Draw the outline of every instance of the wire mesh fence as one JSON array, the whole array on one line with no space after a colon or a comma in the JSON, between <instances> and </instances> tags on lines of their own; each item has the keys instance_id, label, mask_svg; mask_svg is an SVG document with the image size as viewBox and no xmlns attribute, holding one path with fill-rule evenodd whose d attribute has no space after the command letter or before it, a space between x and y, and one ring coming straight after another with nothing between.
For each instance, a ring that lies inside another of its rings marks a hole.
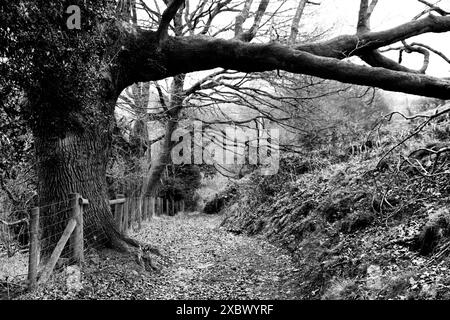
<instances>
[{"instance_id":1,"label":"wire mesh fence","mask_svg":"<svg viewBox=\"0 0 450 320\"><path fill-rule=\"evenodd\" d=\"M84 211L89 202L78 194L72 194L68 199L32 208L25 208L9 212L0 211L0 299L8 299L12 297L18 292L22 292L26 289L34 289L38 285L48 280L53 270L81 263L86 255L93 249L106 244L108 240L105 232L99 232L98 222L94 219L83 219ZM134 197L126 198L122 195L115 199L106 201L110 206L116 226L121 233L127 233L131 228L135 232L142 227L142 223L160 215L174 215L180 211L184 211L184 202L155 197Z\"/></svg>"},{"instance_id":2,"label":"wire mesh fence","mask_svg":"<svg viewBox=\"0 0 450 320\"><path fill-rule=\"evenodd\" d=\"M151 220L154 217L162 215L174 215L185 210L185 205L183 200L179 201L173 199L157 197L131 197L125 198L121 195L117 195L117 199L110 200L111 209L115 221L120 231L125 233L131 229L134 231L140 230L143 222Z\"/></svg>"},{"instance_id":3,"label":"wire mesh fence","mask_svg":"<svg viewBox=\"0 0 450 320\"><path fill-rule=\"evenodd\" d=\"M0 299L8 299L16 292L23 289L23 282L27 279L28 265L29 219L28 221L29 209L25 208L20 210L8 211L0 211Z\"/></svg>"},{"instance_id":4,"label":"wire mesh fence","mask_svg":"<svg viewBox=\"0 0 450 320\"><path fill-rule=\"evenodd\" d=\"M74 208L69 199L52 203L38 207L32 208L25 208L9 212L1 211L0 214L0 299L8 299L14 296L17 292L21 292L30 286L31 281L30 276L34 276L36 280L39 269L43 270L46 262L50 259L70 219ZM63 255L68 255L65 251Z\"/></svg>"}]
</instances>

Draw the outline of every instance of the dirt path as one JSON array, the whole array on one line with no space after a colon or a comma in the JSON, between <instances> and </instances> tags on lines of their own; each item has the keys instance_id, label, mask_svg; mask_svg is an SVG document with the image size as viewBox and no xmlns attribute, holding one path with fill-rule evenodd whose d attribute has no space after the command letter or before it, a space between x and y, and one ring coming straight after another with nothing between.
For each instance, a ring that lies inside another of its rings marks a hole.
<instances>
[{"instance_id":1,"label":"dirt path","mask_svg":"<svg viewBox=\"0 0 450 320\"><path fill-rule=\"evenodd\" d=\"M295 266L290 257L282 250L273 246L261 239L247 237L229 233L219 227L222 220L222 216L211 216L199 214L190 214L181 216L156 218L149 223L138 233L134 237L142 241L150 243L162 249L163 254L170 257L170 263L154 279L154 289L148 298L153 299L298 299L296 291Z\"/></svg>"},{"instance_id":2,"label":"dirt path","mask_svg":"<svg viewBox=\"0 0 450 320\"><path fill-rule=\"evenodd\" d=\"M299 299L297 270L290 257L282 250L261 239L232 234L219 227L223 217L198 214L190 214L171 217L164 216L155 218L144 224L142 230L130 236L159 248L162 254L168 258L159 272L148 272L139 266L130 255L120 253L110 250L94 251L86 253L86 263L82 270L82 290L72 291L67 287L64 269L54 273L53 277L47 285L33 293L24 295L20 299L139 299L143 300L172 299Z\"/></svg>"}]
</instances>

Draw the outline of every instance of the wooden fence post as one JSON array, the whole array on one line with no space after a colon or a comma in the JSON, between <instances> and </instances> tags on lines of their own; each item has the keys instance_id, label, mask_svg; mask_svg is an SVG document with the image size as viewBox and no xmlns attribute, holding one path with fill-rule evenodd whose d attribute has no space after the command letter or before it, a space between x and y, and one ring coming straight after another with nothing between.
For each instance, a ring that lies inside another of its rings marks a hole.
<instances>
[{"instance_id":1,"label":"wooden fence post","mask_svg":"<svg viewBox=\"0 0 450 320\"><path fill-rule=\"evenodd\" d=\"M150 211L149 204L150 206L149 202L150 202L148 197L144 197L144 217L146 221L150 220L150 215L149 213Z\"/></svg>"},{"instance_id":2,"label":"wooden fence post","mask_svg":"<svg viewBox=\"0 0 450 320\"><path fill-rule=\"evenodd\" d=\"M121 233L123 230L123 221L124 207L124 203L116 203L115 206L115 220L119 230ZM124 195L122 194L117 194L116 197L117 199L122 198L124 198Z\"/></svg>"},{"instance_id":3,"label":"wooden fence post","mask_svg":"<svg viewBox=\"0 0 450 320\"><path fill-rule=\"evenodd\" d=\"M129 222L130 228L132 228L134 224L137 220L137 202L135 197L133 197L131 198L130 213L130 218Z\"/></svg>"},{"instance_id":4,"label":"wooden fence post","mask_svg":"<svg viewBox=\"0 0 450 320\"><path fill-rule=\"evenodd\" d=\"M131 197L127 199L129 199L128 212L128 220L127 229L131 228L135 219L134 218L134 199L135 198Z\"/></svg>"},{"instance_id":5,"label":"wooden fence post","mask_svg":"<svg viewBox=\"0 0 450 320\"><path fill-rule=\"evenodd\" d=\"M83 208L85 204L89 204L87 200L83 199L81 195L77 193L70 195L71 199L72 214L72 218L76 221L76 226L71 238L73 250L73 256L74 260L78 263L82 263L84 260L84 256L83 225Z\"/></svg>"},{"instance_id":6,"label":"wooden fence post","mask_svg":"<svg viewBox=\"0 0 450 320\"><path fill-rule=\"evenodd\" d=\"M39 207L31 209L30 222L30 239L29 256L28 279L29 290L32 291L36 289L37 283L37 274L39 262L39 254L38 250L39 246L38 244L39 240L38 233L39 235Z\"/></svg>"},{"instance_id":7,"label":"wooden fence post","mask_svg":"<svg viewBox=\"0 0 450 320\"><path fill-rule=\"evenodd\" d=\"M68 223L52 254L49 260L45 266L39 279L38 284L42 284L46 282L49 278L65 246L76 226L77 222L75 219L71 218Z\"/></svg>"},{"instance_id":8,"label":"wooden fence post","mask_svg":"<svg viewBox=\"0 0 450 320\"><path fill-rule=\"evenodd\" d=\"M150 203L151 213L152 219L155 215L155 197L150 197Z\"/></svg>"},{"instance_id":9,"label":"wooden fence post","mask_svg":"<svg viewBox=\"0 0 450 320\"><path fill-rule=\"evenodd\" d=\"M128 229L128 224L129 206L129 198L126 198L126 200L124 204L124 210L123 217L124 215L123 228L123 232L125 235Z\"/></svg>"},{"instance_id":10,"label":"wooden fence post","mask_svg":"<svg viewBox=\"0 0 450 320\"><path fill-rule=\"evenodd\" d=\"M186 211L185 210L185 205L184 200L182 200L181 205L182 208L181 209L182 212Z\"/></svg>"},{"instance_id":11,"label":"wooden fence post","mask_svg":"<svg viewBox=\"0 0 450 320\"><path fill-rule=\"evenodd\" d=\"M147 201L148 209L147 214L148 212L148 220L150 221L153 217L153 213L152 204L151 197L147 197Z\"/></svg>"},{"instance_id":12,"label":"wooden fence post","mask_svg":"<svg viewBox=\"0 0 450 320\"><path fill-rule=\"evenodd\" d=\"M139 208L139 199L138 199L135 197L133 197L132 200L132 207L131 216L132 218L130 222L131 224L132 227L133 225L133 224L138 222Z\"/></svg>"},{"instance_id":13,"label":"wooden fence post","mask_svg":"<svg viewBox=\"0 0 450 320\"><path fill-rule=\"evenodd\" d=\"M143 199L140 197L139 196L136 200L137 221L139 230L142 228L142 221L144 217L143 206Z\"/></svg>"},{"instance_id":14,"label":"wooden fence post","mask_svg":"<svg viewBox=\"0 0 450 320\"><path fill-rule=\"evenodd\" d=\"M148 205L148 218L150 221L153 217L153 210L152 199L151 197L147 197Z\"/></svg>"},{"instance_id":15,"label":"wooden fence post","mask_svg":"<svg viewBox=\"0 0 450 320\"><path fill-rule=\"evenodd\" d=\"M137 198L134 197L130 198L131 201L129 209L130 213L129 220L129 227L132 228L133 228L134 223L137 221L137 204L136 199Z\"/></svg>"},{"instance_id":16,"label":"wooden fence post","mask_svg":"<svg viewBox=\"0 0 450 320\"><path fill-rule=\"evenodd\" d=\"M147 198L143 197L141 199L141 205L140 203L142 210L141 208L142 212L142 222L146 221L147 219L147 204L146 199Z\"/></svg>"},{"instance_id":17,"label":"wooden fence post","mask_svg":"<svg viewBox=\"0 0 450 320\"><path fill-rule=\"evenodd\" d=\"M124 204L126 201L126 197L125 199L123 195L117 195L118 199L109 200L108 203L111 206L115 205L114 206L114 212L115 216L114 217L114 221L115 221L119 231L123 233L123 229L124 209Z\"/></svg>"},{"instance_id":18,"label":"wooden fence post","mask_svg":"<svg viewBox=\"0 0 450 320\"><path fill-rule=\"evenodd\" d=\"M148 211L148 220L151 220L153 217L152 200L151 200L152 198L151 197L147 197Z\"/></svg>"}]
</instances>

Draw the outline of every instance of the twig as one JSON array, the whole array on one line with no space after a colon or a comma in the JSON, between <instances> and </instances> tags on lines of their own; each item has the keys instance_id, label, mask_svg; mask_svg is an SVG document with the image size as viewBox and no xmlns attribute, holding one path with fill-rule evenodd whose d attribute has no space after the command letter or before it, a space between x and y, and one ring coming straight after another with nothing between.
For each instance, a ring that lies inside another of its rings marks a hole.
<instances>
[{"instance_id":1,"label":"twig","mask_svg":"<svg viewBox=\"0 0 450 320\"><path fill-rule=\"evenodd\" d=\"M16 221L12 222L8 222L0 219L0 223L4 224L5 225L10 226L22 223L23 222L27 223L27 224L29 223L28 218L23 218L23 219Z\"/></svg>"}]
</instances>

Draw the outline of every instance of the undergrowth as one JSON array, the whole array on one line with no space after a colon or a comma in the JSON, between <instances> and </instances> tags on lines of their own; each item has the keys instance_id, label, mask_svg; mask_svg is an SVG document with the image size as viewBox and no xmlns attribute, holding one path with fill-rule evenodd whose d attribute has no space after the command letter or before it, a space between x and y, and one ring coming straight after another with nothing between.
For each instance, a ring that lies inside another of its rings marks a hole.
<instances>
[{"instance_id":1,"label":"undergrowth","mask_svg":"<svg viewBox=\"0 0 450 320\"><path fill-rule=\"evenodd\" d=\"M448 122L428 128L392 150L408 133L400 134L395 132L385 137L378 147L357 154L350 155L341 150L328 151L317 150L307 154L290 154L281 159L278 175L267 177L254 176L239 183L239 194L227 209L227 216L222 225L229 231L251 235L260 234L290 250L300 267L298 281L302 287L304 298L321 299L431 299L448 297L450 280L447 271L450 266L448 255L450 251L450 212L448 208L450 197L450 162L445 153L435 152L447 147L449 139ZM430 145L435 148L429 153Z\"/></svg>"}]
</instances>

